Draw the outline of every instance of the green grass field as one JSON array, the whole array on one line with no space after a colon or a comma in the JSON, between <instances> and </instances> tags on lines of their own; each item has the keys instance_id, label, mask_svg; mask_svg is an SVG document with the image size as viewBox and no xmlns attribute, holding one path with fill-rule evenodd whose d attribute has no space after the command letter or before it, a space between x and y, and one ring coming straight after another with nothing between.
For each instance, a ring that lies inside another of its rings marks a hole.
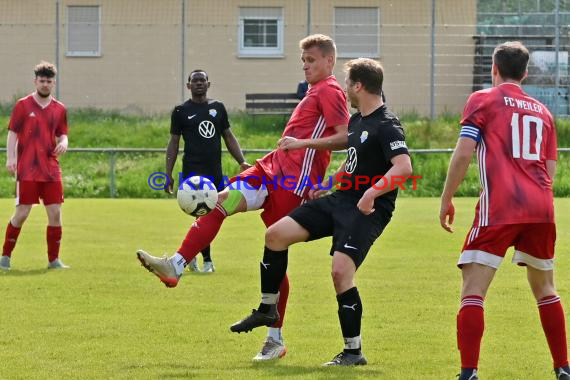
<instances>
[{"instance_id":1,"label":"green grass field","mask_svg":"<svg viewBox=\"0 0 570 380\"><path fill-rule=\"evenodd\" d=\"M473 215L474 198L457 199L457 232L451 236L438 227L438 199L401 198L392 223L374 246L356 278L364 304L363 349L371 365L360 368L323 369L320 365L343 348L330 273L329 240L297 245L290 252L291 293L284 333L289 352L283 360L269 364L255 365L250 360L260 347L266 331L260 329L246 335L230 334L228 326L257 306L259 294L258 262L262 254L264 228L256 213L242 214L228 219L212 248L217 271L214 275L188 274L176 289L168 289L139 265L134 253L138 247L157 254L176 249L192 220L177 209L175 200L112 200L68 199L64 206L64 233L61 258L73 267L70 271L47 272L45 248L45 214L41 206L34 209L22 232L12 260L13 271L0 274L2 332L0 336L0 379L200 378L262 379L280 376L292 379L307 378L454 379L459 367L455 339L455 316L459 302L460 271L455 267L458 252ZM551 379L550 358L534 301L526 284L524 270L507 262L500 271L486 301L486 329L480 363L482 379ZM570 208L570 199L557 199L558 223L558 286L564 301L570 300L570 257L570 214L561 212ZM7 221L13 208L12 199L0 199L0 221Z\"/></svg>"}]
</instances>

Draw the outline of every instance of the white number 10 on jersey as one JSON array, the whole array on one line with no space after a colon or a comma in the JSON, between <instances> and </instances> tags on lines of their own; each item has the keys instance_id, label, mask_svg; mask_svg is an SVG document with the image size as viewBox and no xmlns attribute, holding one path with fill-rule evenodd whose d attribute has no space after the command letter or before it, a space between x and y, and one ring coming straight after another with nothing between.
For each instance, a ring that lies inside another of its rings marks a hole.
<instances>
[{"instance_id":1,"label":"white number 10 on jersey","mask_svg":"<svg viewBox=\"0 0 570 380\"><path fill-rule=\"evenodd\" d=\"M543 120L537 117L529 115L524 115L522 118L522 124L523 128L522 135L522 158L528 160L540 160L540 153L542 138ZM520 121L518 113L513 113L511 122L512 132L513 154L513 158L521 158L521 148L519 126ZM531 123L536 129L536 141L534 142L535 148L535 153L530 153L530 145L531 131L530 133Z\"/></svg>"}]
</instances>

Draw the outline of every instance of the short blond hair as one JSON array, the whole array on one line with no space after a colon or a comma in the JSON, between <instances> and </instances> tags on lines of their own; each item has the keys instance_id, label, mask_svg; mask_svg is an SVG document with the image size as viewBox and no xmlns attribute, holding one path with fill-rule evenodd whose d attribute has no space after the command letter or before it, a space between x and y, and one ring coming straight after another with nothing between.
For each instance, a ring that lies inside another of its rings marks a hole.
<instances>
[{"instance_id":1,"label":"short blond hair","mask_svg":"<svg viewBox=\"0 0 570 380\"><path fill-rule=\"evenodd\" d=\"M306 50L311 48L317 46L321 52L325 55L331 55L336 57L336 46L334 40L330 37L326 35L320 34L314 34L308 36L304 38L299 42L299 46L301 50Z\"/></svg>"}]
</instances>

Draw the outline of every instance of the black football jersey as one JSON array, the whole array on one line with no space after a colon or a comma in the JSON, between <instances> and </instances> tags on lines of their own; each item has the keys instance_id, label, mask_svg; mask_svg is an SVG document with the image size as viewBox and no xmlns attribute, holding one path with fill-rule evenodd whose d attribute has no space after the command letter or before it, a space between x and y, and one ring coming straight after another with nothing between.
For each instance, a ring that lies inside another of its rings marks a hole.
<instances>
[{"instance_id":1,"label":"black football jersey","mask_svg":"<svg viewBox=\"0 0 570 380\"><path fill-rule=\"evenodd\" d=\"M174 108L171 117L171 126L170 133L174 135L181 135L184 141L183 170L190 168L213 173L221 172L221 138L222 132L230 127L227 112L223 103L216 100L209 100L204 103L196 103L191 100L189 100L184 103Z\"/></svg>"},{"instance_id":2,"label":"black football jersey","mask_svg":"<svg viewBox=\"0 0 570 380\"><path fill-rule=\"evenodd\" d=\"M393 166L390 160L394 157L401 154L409 154L405 141L404 131L398 118L387 109L385 104L370 114L364 117L359 113L354 114L350 119L348 127L348 140L347 159L344 171L349 175L344 175L338 191L342 191L344 194L359 198L375 183ZM397 188L376 198L374 207L381 206L394 209L397 192ZM356 181L360 175L360 180L357 185Z\"/></svg>"}]
</instances>

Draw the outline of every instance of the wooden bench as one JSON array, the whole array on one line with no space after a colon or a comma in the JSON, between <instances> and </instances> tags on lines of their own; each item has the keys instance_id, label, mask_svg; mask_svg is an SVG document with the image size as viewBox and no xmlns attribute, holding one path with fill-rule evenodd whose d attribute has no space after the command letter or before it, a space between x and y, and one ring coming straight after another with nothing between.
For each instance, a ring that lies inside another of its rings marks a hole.
<instances>
[{"instance_id":1,"label":"wooden bench","mask_svg":"<svg viewBox=\"0 0 570 380\"><path fill-rule=\"evenodd\" d=\"M289 116L300 101L295 93L253 93L249 94L246 94L246 113L254 116L254 124L256 115L280 115Z\"/></svg>"}]
</instances>

